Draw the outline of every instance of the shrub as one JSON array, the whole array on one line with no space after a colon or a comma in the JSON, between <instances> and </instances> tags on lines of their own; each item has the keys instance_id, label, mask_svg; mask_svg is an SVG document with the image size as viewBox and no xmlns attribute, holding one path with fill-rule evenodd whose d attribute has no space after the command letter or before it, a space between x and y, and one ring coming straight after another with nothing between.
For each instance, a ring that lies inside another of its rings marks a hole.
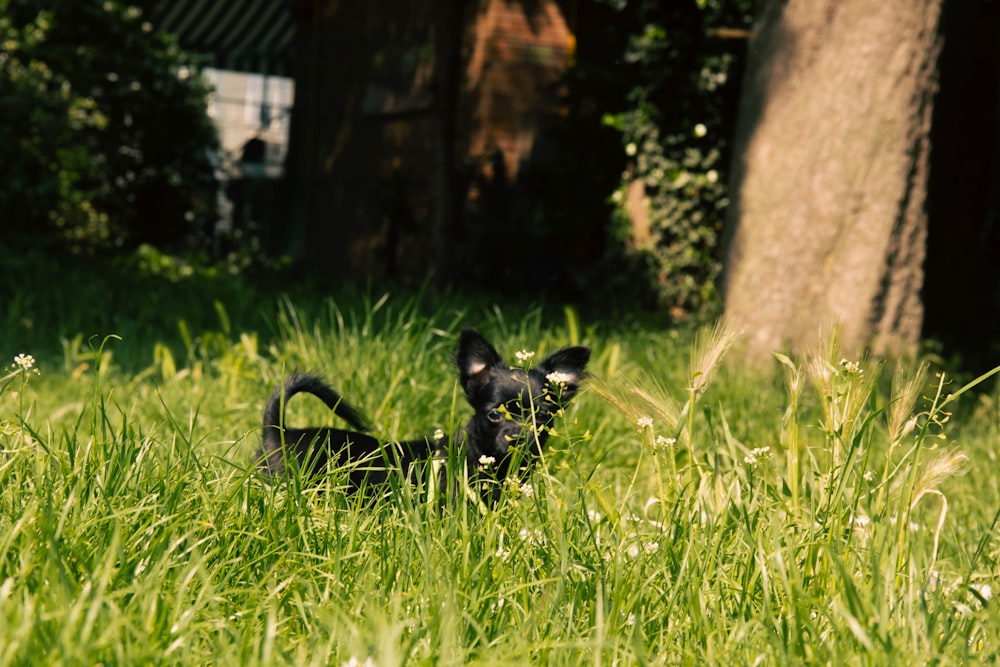
<instances>
[{"instance_id":1,"label":"shrub","mask_svg":"<svg viewBox=\"0 0 1000 667\"><path fill-rule=\"evenodd\" d=\"M623 61L632 71L628 80L636 82L629 92L626 108L604 115L604 123L619 131L629 163L612 198L619 240L633 259L660 303L678 315L690 312L702 314L716 305L715 283L721 270L720 238L728 199L727 192L728 140L734 129L744 41L717 38L714 28L743 28L750 23L750 3L743 0L702 0L679 3L642 2L620 6L635 27L624 50ZM637 217L647 219L637 225Z\"/></svg>"},{"instance_id":2,"label":"shrub","mask_svg":"<svg viewBox=\"0 0 1000 667\"><path fill-rule=\"evenodd\" d=\"M0 0L0 184L0 206L10 234L47 233L79 250L135 244L146 241L163 246L177 246L215 221L215 182L208 151L217 146L215 131L205 112L206 86L198 76L196 64L168 35L156 32L139 8L114 0L49 4L40 0Z\"/></svg>"}]
</instances>

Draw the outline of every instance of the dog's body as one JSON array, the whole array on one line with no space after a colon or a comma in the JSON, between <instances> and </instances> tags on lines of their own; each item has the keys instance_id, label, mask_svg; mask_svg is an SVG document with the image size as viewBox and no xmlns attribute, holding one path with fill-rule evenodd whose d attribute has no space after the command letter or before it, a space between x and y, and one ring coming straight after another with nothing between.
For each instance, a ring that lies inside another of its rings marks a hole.
<instances>
[{"instance_id":1,"label":"dog's body","mask_svg":"<svg viewBox=\"0 0 1000 667\"><path fill-rule=\"evenodd\" d=\"M272 476L284 475L290 457L307 474L318 472L330 464L347 468L350 485L355 488L383 483L395 468L409 474L422 462L446 457L450 443L462 447L468 480L504 481L508 476L523 474L540 452L558 410L572 399L584 377L591 350L578 346L559 350L528 370L507 366L493 346L475 330L465 328L461 335L457 357L460 382L475 415L451 438L445 436L384 444L372 435L366 419L320 379L312 375L293 374L273 392L264 410L262 447L259 453L260 465ZM314 427L298 429L283 426L283 405L297 393L310 393L320 398L355 430ZM492 504L499 498L499 484L480 484L476 486L484 500ZM446 478L442 469L436 482L439 493L446 493Z\"/></svg>"}]
</instances>

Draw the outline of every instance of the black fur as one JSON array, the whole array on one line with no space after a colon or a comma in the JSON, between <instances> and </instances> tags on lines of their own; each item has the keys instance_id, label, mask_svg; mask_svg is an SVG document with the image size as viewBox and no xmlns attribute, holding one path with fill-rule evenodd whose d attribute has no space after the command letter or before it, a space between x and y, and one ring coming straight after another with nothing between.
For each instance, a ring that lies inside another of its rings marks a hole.
<instances>
[{"instance_id":1,"label":"black fur","mask_svg":"<svg viewBox=\"0 0 1000 667\"><path fill-rule=\"evenodd\" d=\"M495 348L476 330L463 329L456 358L460 383L475 414L453 437L426 438L385 445L366 432L371 430L365 418L336 392L316 376L294 373L271 394L264 411L262 448L258 454L261 467L272 476L284 475L289 455L309 475L324 469L328 463L349 467L349 481L354 488L385 482L390 469L401 469L409 474L415 465L435 457L445 457L451 442L463 448L467 476L484 500L493 505L500 493L499 483L512 474L521 477L540 452L548 436L548 430L560 408L568 403L575 395L585 375L590 349L580 346L566 348L552 354L527 371L506 365ZM325 427L293 428L283 426L283 404L297 393L309 393L319 397L355 430L344 430ZM438 482L442 494L446 492L444 470Z\"/></svg>"},{"instance_id":2,"label":"black fur","mask_svg":"<svg viewBox=\"0 0 1000 667\"><path fill-rule=\"evenodd\" d=\"M331 461L338 466L349 466L349 482L356 488L366 483L375 484L385 482L387 464L402 464L406 470L414 460L427 458L432 446L424 439L400 444L400 448L394 451L384 448L381 442L367 433L372 430L365 417L318 377L294 372L270 397L264 410L262 447L259 453L260 464L272 476L285 475L290 455L308 477L324 469ZM295 394L308 393L318 397L339 417L345 420L354 430L345 430L323 427L291 428L283 426L283 407Z\"/></svg>"}]
</instances>

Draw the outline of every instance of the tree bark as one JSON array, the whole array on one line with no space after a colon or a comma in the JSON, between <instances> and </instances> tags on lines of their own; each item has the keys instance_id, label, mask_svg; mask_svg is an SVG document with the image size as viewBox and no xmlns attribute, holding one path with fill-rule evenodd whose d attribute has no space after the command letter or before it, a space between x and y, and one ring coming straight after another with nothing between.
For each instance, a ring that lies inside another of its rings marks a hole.
<instances>
[{"instance_id":1,"label":"tree bark","mask_svg":"<svg viewBox=\"0 0 1000 667\"><path fill-rule=\"evenodd\" d=\"M938 23L943 0L766 0L752 38L734 151L723 285L726 314L748 330L750 350L762 355L788 344L794 351L816 345L820 329L840 321L843 343L849 348L867 347L881 353L913 349L920 335L923 311L920 295L927 228L925 209L930 146L929 136L939 48Z\"/></svg>"}]
</instances>

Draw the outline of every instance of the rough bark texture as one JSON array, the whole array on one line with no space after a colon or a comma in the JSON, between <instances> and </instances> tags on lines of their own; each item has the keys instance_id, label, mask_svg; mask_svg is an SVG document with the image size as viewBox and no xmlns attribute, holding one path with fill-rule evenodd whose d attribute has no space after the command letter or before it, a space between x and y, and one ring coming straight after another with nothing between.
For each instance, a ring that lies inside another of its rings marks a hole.
<instances>
[{"instance_id":1,"label":"rough bark texture","mask_svg":"<svg viewBox=\"0 0 1000 667\"><path fill-rule=\"evenodd\" d=\"M726 315L746 326L752 351L763 354L789 344L794 350L815 346L820 329L840 320L846 347L869 347L878 352L904 351L917 343L922 323L921 290L927 229L925 209L932 103L935 90L941 0L769 0L764 2L752 42L735 145L724 281Z\"/></svg>"}]
</instances>

